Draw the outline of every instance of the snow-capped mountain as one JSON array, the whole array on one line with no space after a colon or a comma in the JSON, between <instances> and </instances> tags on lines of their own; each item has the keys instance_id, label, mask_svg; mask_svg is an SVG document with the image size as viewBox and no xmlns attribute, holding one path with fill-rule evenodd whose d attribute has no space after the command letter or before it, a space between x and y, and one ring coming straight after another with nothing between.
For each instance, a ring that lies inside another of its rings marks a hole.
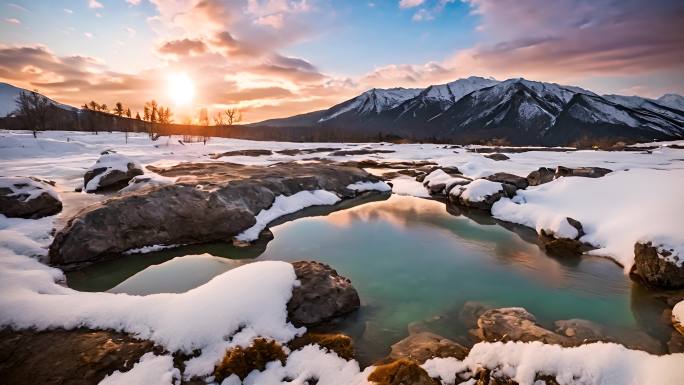
<instances>
[{"instance_id":1,"label":"snow-capped mountain","mask_svg":"<svg viewBox=\"0 0 684 385\"><path fill-rule=\"evenodd\" d=\"M406 100L413 98L423 90L419 89L393 88L389 89L378 89L374 88L354 98L332 107L317 121L324 122L335 118L345 114L354 114L360 117L366 116L370 114L377 114L395 107Z\"/></svg>"},{"instance_id":2,"label":"snow-capped mountain","mask_svg":"<svg viewBox=\"0 0 684 385\"><path fill-rule=\"evenodd\" d=\"M29 92L28 90L21 88L5 83L0 83L0 117L4 117L16 110L17 107L16 102L17 99L22 92ZM51 99L50 100L53 105L59 108L67 110L75 110L75 108L64 104L59 103Z\"/></svg>"},{"instance_id":3,"label":"snow-capped mountain","mask_svg":"<svg viewBox=\"0 0 684 385\"><path fill-rule=\"evenodd\" d=\"M518 145L560 145L578 142L589 143L596 141L645 141L684 138L684 111L676 107L684 104L684 96L669 94L657 100L616 95L601 96L583 88L517 78L500 81L478 77L472 77L445 84L430 86L422 90L412 89L373 89L327 110L259 123L254 126L310 128L316 130L341 132L353 137L366 137L390 135L419 140L440 140L464 143L485 142L493 140Z\"/></svg>"}]
</instances>

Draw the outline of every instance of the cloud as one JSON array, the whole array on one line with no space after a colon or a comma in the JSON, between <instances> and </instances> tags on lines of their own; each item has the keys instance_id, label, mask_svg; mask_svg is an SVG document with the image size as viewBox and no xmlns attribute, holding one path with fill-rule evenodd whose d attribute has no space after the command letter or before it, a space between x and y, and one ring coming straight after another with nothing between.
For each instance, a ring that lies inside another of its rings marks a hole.
<instances>
[{"instance_id":1,"label":"cloud","mask_svg":"<svg viewBox=\"0 0 684 385\"><path fill-rule=\"evenodd\" d=\"M29 12L30 11L26 8L22 6L15 3L7 3L6 5L9 7L25 12Z\"/></svg>"},{"instance_id":2,"label":"cloud","mask_svg":"<svg viewBox=\"0 0 684 385\"><path fill-rule=\"evenodd\" d=\"M401 0L399 3L399 7L403 9L411 8L416 7L421 5L426 1L424 0Z\"/></svg>"},{"instance_id":3,"label":"cloud","mask_svg":"<svg viewBox=\"0 0 684 385\"><path fill-rule=\"evenodd\" d=\"M175 40L166 42L159 47L158 50L160 53L178 56L198 55L208 51L208 47L202 40L182 39L180 40Z\"/></svg>"},{"instance_id":4,"label":"cloud","mask_svg":"<svg viewBox=\"0 0 684 385\"><path fill-rule=\"evenodd\" d=\"M258 18L254 21L255 24L260 25L269 26L276 29L279 29L283 27L283 14L274 14L272 15L263 16Z\"/></svg>"},{"instance_id":5,"label":"cloud","mask_svg":"<svg viewBox=\"0 0 684 385\"><path fill-rule=\"evenodd\" d=\"M105 7L102 4L96 0L89 0L88 3L88 7L92 9L97 9Z\"/></svg>"},{"instance_id":6,"label":"cloud","mask_svg":"<svg viewBox=\"0 0 684 385\"><path fill-rule=\"evenodd\" d=\"M428 11L425 9L420 9L412 16L412 20L417 22L433 20L434 18L433 14Z\"/></svg>"},{"instance_id":7,"label":"cloud","mask_svg":"<svg viewBox=\"0 0 684 385\"><path fill-rule=\"evenodd\" d=\"M141 0L126 0L127 3L132 6L136 6L140 4Z\"/></svg>"},{"instance_id":8,"label":"cloud","mask_svg":"<svg viewBox=\"0 0 684 385\"><path fill-rule=\"evenodd\" d=\"M436 16L443 12L443 11L448 4L456 2L454 0L437 0L433 6L419 9L412 17L412 20L418 22L434 20ZM414 7L423 4L423 0L420 3L413 6Z\"/></svg>"},{"instance_id":9,"label":"cloud","mask_svg":"<svg viewBox=\"0 0 684 385\"><path fill-rule=\"evenodd\" d=\"M15 18L5 18L4 21L9 24L13 24L17 25L21 24L21 21Z\"/></svg>"},{"instance_id":10,"label":"cloud","mask_svg":"<svg viewBox=\"0 0 684 385\"><path fill-rule=\"evenodd\" d=\"M66 8L63 9L65 13L69 14L73 14L74 12L73 10Z\"/></svg>"},{"instance_id":11,"label":"cloud","mask_svg":"<svg viewBox=\"0 0 684 385\"><path fill-rule=\"evenodd\" d=\"M136 30L130 27L124 27L124 29L128 34L130 38L131 38L135 37L136 33Z\"/></svg>"},{"instance_id":12,"label":"cloud","mask_svg":"<svg viewBox=\"0 0 684 385\"><path fill-rule=\"evenodd\" d=\"M94 36L91 32L84 32L84 35L87 39L92 40Z\"/></svg>"}]
</instances>

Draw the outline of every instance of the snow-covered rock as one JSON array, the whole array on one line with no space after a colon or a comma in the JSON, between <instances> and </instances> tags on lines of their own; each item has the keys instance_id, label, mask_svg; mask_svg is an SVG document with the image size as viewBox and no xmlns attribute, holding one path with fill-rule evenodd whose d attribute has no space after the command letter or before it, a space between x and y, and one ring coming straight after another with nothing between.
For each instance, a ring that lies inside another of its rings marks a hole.
<instances>
[{"instance_id":1,"label":"snow-covered rock","mask_svg":"<svg viewBox=\"0 0 684 385\"><path fill-rule=\"evenodd\" d=\"M451 190L449 197L452 202L465 206L489 210L495 202L505 196L505 189L502 183L490 181L486 179L477 179L464 186L458 186Z\"/></svg>"},{"instance_id":2,"label":"snow-covered rock","mask_svg":"<svg viewBox=\"0 0 684 385\"><path fill-rule=\"evenodd\" d=\"M51 185L46 182L36 178L26 177L0 177L0 213L8 217L32 218L33 219L56 214L62 210L62 203L59 199L58 195Z\"/></svg>"},{"instance_id":3,"label":"snow-covered rock","mask_svg":"<svg viewBox=\"0 0 684 385\"><path fill-rule=\"evenodd\" d=\"M661 245L654 245L650 242L637 242L634 247L634 260L635 272L650 284L668 288L676 288L684 286L684 255L679 255L680 251Z\"/></svg>"},{"instance_id":4,"label":"snow-covered rock","mask_svg":"<svg viewBox=\"0 0 684 385\"><path fill-rule=\"evenodd\" d=\"M92 165L84 175L84 188L85 192L94 192L100 190L124 186L133 178L144 173L140 164L132 158L116 153L105 153Z\"/></svg>"},{"instance_id":5,"label":"snow-covered rock","mask_svg":"<svg viewBox=\"0 0 684 385\"><path fill-rule=\"evenodd\" d=\"M443 169L439 168L424 177L423 184L431 194L436 195L442 194L446 195L456 186L465 185L471 182L472 180L461 175L453 176L444 171Z\"/></svg>"}]
</instances>

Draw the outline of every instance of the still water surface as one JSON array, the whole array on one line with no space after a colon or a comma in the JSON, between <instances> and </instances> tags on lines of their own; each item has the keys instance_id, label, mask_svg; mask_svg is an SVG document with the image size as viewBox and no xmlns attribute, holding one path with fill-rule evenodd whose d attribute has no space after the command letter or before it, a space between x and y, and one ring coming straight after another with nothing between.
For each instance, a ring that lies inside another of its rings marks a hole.
<instances>
[{"instance_id":1,"label":"still water surface","mask_svg":"<svg viewBox=\"0 0 684 385\"><path fill-rule=\"evenodd\" d=\"M553 258L545 254L534 242L533 232L524 230L511 231L487 217L452 215L441 202L394 195L387 200L368 203L326 215L301 218L273 227L274 240L243 250L223 243L188 247L140 255L127 256L68 274L69 286L82 290L106 290L136 294L185 291L202 284L217 275L242 264L263 260L317 260L330 264L341 274L351 279L362 299L362 309L335 327L353 336L362 362L369 362L384 356L391 344L406 336L408 325L420 325L463 343L470 342L467 325L459 315L466 301L473 301L495 307L522 306L534 314L542 324L552 328L555 320L578 318L588 319L614 328L630 330L642 329L636 320L654 318L661 309L645 300L635 299L633 284L616 264L606 259L590 257L567 260Z\"/></svg>"}]
</instances>

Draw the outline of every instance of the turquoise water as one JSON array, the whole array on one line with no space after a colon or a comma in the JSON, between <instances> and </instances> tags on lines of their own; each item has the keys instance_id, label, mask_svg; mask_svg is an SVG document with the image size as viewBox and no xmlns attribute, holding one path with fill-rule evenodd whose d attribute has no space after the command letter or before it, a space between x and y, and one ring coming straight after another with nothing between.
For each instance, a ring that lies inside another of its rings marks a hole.
<instances>
[{"instance_id":1,"label":"turquoise water","mask_svg":"<svg viewBox=\"0 0 684 385\"><path fill-rule=\"evenodd\" d=\"M584 318L616 328L631 330L639 327L636 320L643 317L639 312L657 312L658 307L635 296L632 283L611 260L591 257L566 260L549 257L535 244L531 231L505 228L487 217L451 215L443 203L410 197L393 196L387 200L369 203L321 216L300 218L271 228L275 239L251 248L238 249L226 244L211 244L125 257L68 274L69 285L81 290L108 290L138 294L158 292L181 292L204 283L216 275L242 264L262 260L316 260L331 264L340 274L350 278L360 294L363 309L331 328L346 332L353 336L362 361L371 361L385 355L391 344L406 336L409 324L420 325L464 343L469 343L468 325L459 314L465 302L472 301L495 307L522 306L529 310L547 327L552 327L555 320ZM203 253L201 257L185 258L179 256Z\"/></svg>"}]
</instances>

